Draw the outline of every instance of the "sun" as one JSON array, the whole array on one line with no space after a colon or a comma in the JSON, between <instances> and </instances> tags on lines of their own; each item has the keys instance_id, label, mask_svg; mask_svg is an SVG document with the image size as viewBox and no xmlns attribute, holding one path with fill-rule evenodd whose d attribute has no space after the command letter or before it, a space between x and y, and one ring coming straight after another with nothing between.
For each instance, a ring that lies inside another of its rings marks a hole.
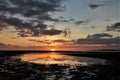
<instances>
[{"instance_id":1,"label":"sun","mask_svg":"<svg viewBox=\"0 0 120 80\"><path fill-rule=\"evenodd\" d=\"M51 49L51 51L55 51L55 49Z\"/></svg>"}]
</instances>

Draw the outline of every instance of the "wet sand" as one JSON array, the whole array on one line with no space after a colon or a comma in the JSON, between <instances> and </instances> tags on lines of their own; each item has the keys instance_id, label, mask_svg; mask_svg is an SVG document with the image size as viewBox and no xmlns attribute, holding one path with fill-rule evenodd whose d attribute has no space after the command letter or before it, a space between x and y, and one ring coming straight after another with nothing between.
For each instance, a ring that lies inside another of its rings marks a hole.
<instances>
[{"instance_id":1,"label":"wet sand","mask_svg":"<svg viewBox=\"0 0 120 80\"><path fill-rule=\"evenodd\" d=\"M1 54L0 60L0 80L120 80L120 66L119 59L120 59L118 54L117 52L115 57L115 55L113 56L111 52L111 55L107 55L110 53L103 54L98 53L90 54L82 54L74 53L74 55L72 54L68 54L74 56L79 56L96 57L102 58L106 59L105 58L109 60L106 64L96 64L84 66L82 65L73 66L67 65L49 64L50 65L38 64L22 61L21 60L21 59L13 57L10 56L15 55L21 54L19 53L21 52L16 52L16 54L13 50L13 53L8 55L8 53L12 53L12 52L4 52L5 55ZM0 52L1 53L3 52ZM6 53L6 56L5 54ZM104 57L101 57L102 56Z\"/></svg>"}]
</instances>

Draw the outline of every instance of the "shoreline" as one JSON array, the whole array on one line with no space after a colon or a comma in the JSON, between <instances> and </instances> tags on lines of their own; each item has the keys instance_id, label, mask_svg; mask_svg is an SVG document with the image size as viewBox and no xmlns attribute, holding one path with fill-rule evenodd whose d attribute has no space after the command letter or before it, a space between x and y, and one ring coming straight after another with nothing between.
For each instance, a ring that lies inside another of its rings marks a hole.
<instances>
[{"instance_id":1,"label":"shoreline","mask_svg":"<svg viewBox=\"0 0 120 80\"><path fill-rule=\"evenodd\" d=\"M85 57L98 58L107 59L116 60L120 60L120 52L119 51L111 52L112 51L107 52L101 51L103 52L97 52L99 51L95 52L97 51L87 52L83 52L79 51L81 52L78 52L74 51L76 52L72 51L54 51L54 54L56 52L58 52L65 55L68 55L81 57ZM25 54L29 54L34 52L35 53L53 53L52 51L0 51L0 56L11 56Z\"/></svg>"}]
</instances>

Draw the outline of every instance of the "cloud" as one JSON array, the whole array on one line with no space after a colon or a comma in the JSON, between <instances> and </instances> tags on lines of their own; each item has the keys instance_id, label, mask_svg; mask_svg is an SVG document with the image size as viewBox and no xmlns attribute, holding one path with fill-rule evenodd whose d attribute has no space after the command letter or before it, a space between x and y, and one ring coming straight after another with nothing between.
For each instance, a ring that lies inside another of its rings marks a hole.
<instances>
[{"instance_id":1,"label":"cloud","mask_svg":"<svg viewBox=\"0 0 120 80\"><path fill-rule=\"evenodd\" d=\"M60 21L61 22L66 22L67 23L71 21L69 20L65 19Z\"/></svg>"},{"instance_id":2,"label":"cloud","mask_svg":"<svg viewBox=\"0 0 120 80\"><path fill-rule=\"evenodd\" d=\"M105 33L102 33L98 34L88 35L87 38L108 38L112 37L112 35Z\"/></svg>"},{"instance_id":3,"label":"cloud","mask_svg":"<svg viewBox=\"0 0 120 80\"><path fill-rule=\"evenodd\" d=\"M72 45L73 43L73 41L69 40L62 39L50 40L43 40L31 39L27 39L30 41L42 44L42 45L45 44L48 46L48 44L51 45L52 44L64 46L65 44L65 46L68 45Z\"/></svg>"},{"instance_id":4,"label":"cloud","mask_svg":"<svg viewBox=\"0 0 120 80\"><path fill-rule=\"evenodd\" d=\"M4 48L2 49L7 48L19 48L19 46L12 45L8 44L0 43L0 49Z\"/></svg>"},{"instance_id":5,"label":"cloud","mask_svg":"<svg viewBox=\"0 0 120 80\"><path fill-rule=\"evenodd\" d=\"M0 43L0 50L38 50L42 49L41 50L46 48L43 46L27 46L25 47L21 46L17 46L8 44Z\"/></svg>"},{"instance_id":6,"label":"cloud","mask_svg":"<svg viewBox=\"0 0 120 80\"><path fill-rule=\"evenodd\" d=\"M64 9L63 5L62 7L61 4L62 0L56 0L58 1L54 0L0 0L0 25L2 25L2 23L8 24L7 25L8 27L12 25L12 27L13 25L18 32L18 35L22 37L27 37L28 35L33 36L39 36L41 33L42 32L47 29L47 25L43 22L48 21L58 22L60 20L56 18L52 18L50 14L48 13L52 13L58 11L63 11ZM2 29L5 27L0 27L0 29Z\"/></svg>"},{"instance_id":7,"label":"cloud","mask_svg":"<svg viewBox=\"0 0 120 80\"><path fill-rule=\"evenodd\" d=\"M80 20L82 21L78 21L74 23L78 26L82 24L86 25L89 21L90 20Z\"/></svg>"},{"instance_id":8,"label":"cloud","mask_svg":"<svg viewBox=\"0 0 120 80\"><path fill-rule=\"evenodd\" d=\"M64 19L64 17L62 16L58 17L61 19Z\"/></svg>"},{"instance_id":9,"label":"cloud","mask_svg":"<svg viewBox=\"0 0 120 80\"><path fill-rule=\"evenodd\" d=\"M111 21L111 19L107 19L104 21L109 21L107 22Z\"/></svg>"},{"instance_id":10,"label":"cloud","mask_svg":"<svg viewBox=\"0 0 120 80\"><path fill-rule=\"evenodd\" d=\"M57 43L55 42L60 43L69 42L69 41L61 39L57 39L59 40L54 40L54 43Z\"/></svg>"},{"instance_id":11,"label":"cloud","mask_svg":"<svg viewBox=\"0 0 120 80\"><path fill-rule=\"evenodd\" d=\"M33 39L28 39L29 41L38 42L36 43L41 43L50 44L50 41L43 40L45 41Z\"/></svg>"},{"instance_id":12,"label":"cloud","mask_svg":"<svg viewBox=\"0 0 120 80\"><path fill-rule=\"evenodd\" d=\"M53 40L53 43L61 44L61 46L66 46L74 44L73 43L71 40L59 39L55 40Z\"/></svg>"},{"instance_id":13,"label":"cloud","mask_svg":"<svg viewBox=\"0 0 120 80\"><path fill-rule=\"evenodd\" d=\"M62 33L64 31L55 29L51 29L49 30L42 30L41 35L50 35L48 36L58 35Z\"/></svg>"},{"instance_id":14,"label":"cloud","mask_svg":"<svg viewBox=\"0 0 120 80\"><path fill-rule=\"evenodd\" d=\"M95 9L99 7L104 6L104 4L89 4L89 6L91 9Z\"/></svg>"},{"instance_id":15,"label":"cloud","mask_svg":"<svg viewBox=\"0 0 120 80\"><path fill-rule=\"evenodd\" d=\"M1 4L0 7L1 5L0 10L2 12L8 12L12 14L21 14L28 17L38 15L38 16L47 14L47 12L51 12L58 11L62 10L60 3L62 0L56 0L58 1L52 0L1 0L0 3Z\"/></svg>"},{"instance_id":16,"label":"cloud","mask_svg":"<svg viewBox=\"0 0 120 80\"><path fill-rule=\"evenodd\" d=\"M58 18L60 18L58 22L62 23L60 22L65 23L74 22L75 20L71 18L69 19L65 19L65 18L61 16ZM56 22L57 22L57 21L56 20Z\"/></svg>"},{"instance_id":17,"label":"cloud","mask_svg":"<svg viewBox=\"0 0 120 80\"><path fill-rule=\"evenodd\" d=\"M0 32L3 28L6 29L7 29L7 28L6 24L1 21L0 22Z\"/></svg>"},{"instance_id":18,"label":"cloud","mask_svg":"<svg viewBox=\"0 0 120 80\"><path fill-rule=\"evenodd\" d=\"M5 47L6 45L2 43L0 43L0 47Z\"/></svg>"},{"instance_id":19,"label":"cloud","mask_svg":"<svg viewBox=\"0 0 120 80\"><path fill-rule=\"evenodd\" d=\"M100 33L102 34L97 34L89 35L85 38L81 38L76 40L75 43L76 44L83 44L94 45L98 44L103 45L120 45L120 37L119 36L117 37L112 37L112 35L106 34Z\"/></svg>"},{"instance_id":20,"label":"cloud","mask_svg":"<svg viewBox=\"0 0 120 80\"><path fill-rule=\"evenodd\" d=\"M106 27L106 31L111 31L120 32L120 22L118 22L116 23L111 25L107 25Z\"/></svg>"},{"instance_id":21,"label":"cloud","mask_svg":"<svg viewBox=\"0 0 120 80\"><path fill-rule=\"evenodd\" d=\"M65 37L69 36L70 38L71 34L71 33L70 29L66 29L62 32L64 33L64 37Z\"/></svg>"}]
</instances>

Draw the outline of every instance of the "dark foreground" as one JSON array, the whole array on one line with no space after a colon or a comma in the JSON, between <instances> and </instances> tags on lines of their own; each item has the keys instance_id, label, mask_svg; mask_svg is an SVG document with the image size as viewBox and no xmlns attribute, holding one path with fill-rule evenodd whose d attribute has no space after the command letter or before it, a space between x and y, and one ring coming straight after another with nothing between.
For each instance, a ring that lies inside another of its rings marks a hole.
<instances>
[{"instance_id":1,"label":"dark foreground","mask_svg":"<svg viewBox=\"0 0 120 80\"><path fill-rule=\"evenodd\" d=\"M111 60L105 64L97 64L85 66L78 65L74 66L66 65L60 65L56 64L50 65L36 64L22 61L18 58L14 58L9 55L10 56L6 55L8 56L1 56L0 59L0 80L120 80L120 64L118 60L119 59Z\"/></svg>"}]
</instances>

